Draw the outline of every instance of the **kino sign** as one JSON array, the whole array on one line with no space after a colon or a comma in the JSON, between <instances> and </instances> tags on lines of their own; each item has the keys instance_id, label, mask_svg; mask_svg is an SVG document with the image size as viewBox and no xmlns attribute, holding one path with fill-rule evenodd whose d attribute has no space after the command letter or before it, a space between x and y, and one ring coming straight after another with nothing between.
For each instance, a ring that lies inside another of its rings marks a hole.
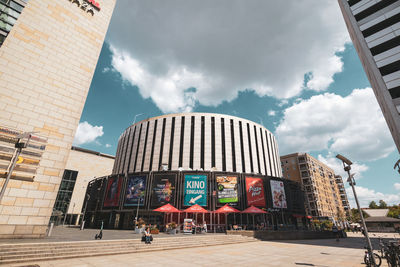
<instances>
[{"instance_id":1,"label":"kino sign","mask_svg":"<svg viewBox=\"0 0 400 267\"><path fill-rule=\"evenodd\" d=\"M80 8L88 13L91 13L93 16L95 12L94 10L101 11L100 4L94 0L68 0L72 3L76 3Z\"/></svg>"},{"instance_id":2,"label":"kino sign","mask_svg":"<svg viewBox=\"0 0 400 267\"><path fill-rule=\"evenodd\" d=\"M184 205L187 206L191 206L197 204L201 206L207 206L207 176L205 175L185 175L184 201Z\"/></svg>"}]
</instances>

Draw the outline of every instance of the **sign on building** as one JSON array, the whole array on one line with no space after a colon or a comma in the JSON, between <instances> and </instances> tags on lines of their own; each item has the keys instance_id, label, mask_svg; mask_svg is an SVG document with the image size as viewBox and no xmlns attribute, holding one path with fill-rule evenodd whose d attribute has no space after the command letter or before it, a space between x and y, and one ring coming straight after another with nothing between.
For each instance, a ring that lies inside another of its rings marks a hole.
<instances>
[{"instance_id":1,"label":"sign on building","mask_svg":"<svg viewBox=\"0 0 400 267\"><path fill-rule=\"evenodd\" d=\"M217 187L218 197L218 203L223 204L224 204L228 203L232 205L236 205L238 201L238 188L237 177L235 176L216 176Z\"/></svg>"},{"instance_id":2,"label":"sign on building","mask_svg":"<svg viewBox=\"0 0 400 267\"><path fill-rule=\"evenodd\" d=\"M207 206L207 175L185 175L184 184L184 205L187 206L191 206L197 204L201 206Z\"/></svg>"},{"instance_id":3,"label":"sign on building","mask_svg":"<svg viewBox=\"0 0 400 267\"><path fill-rule=\"evenodd\" d=\"M131 175L128 177L125 197L125 201L124 205L127 206L143 206L144 204L145 193L146 185L146 176L135 176Z\"/></svg>"},{"instance_id":4,"label":"sign on building","mask_svg":"<svg viewBox=\"0 0 400 267\"><path fill-rule=\"evenodd\" d=\"M284 184L282 181L274 180L270 180L271 190L272 196L273 208L287 208L286 196L285 195Z\"/></svg>"},{"instance_id":5,"label":"sign on building","mask_svg":"<svg viewBox=\"0 0 400 267\"><path fill-rule=\"evenodd\" d=\"M114 177L109 177L107 184L106 193L104 200L104 207L115 207L119 205L119 201L122 184L123 178L121 177L116 176Z\"/></svg>"},{"instance_id":6,"label":"sign on building","mask_svg":"<svg viewBox=\"0 0 400 267\"><path fill-rule=\"evenodd\" d=\"M23 180L28 181L33 181L43 153L46 147L47 139L40 137L36 135L32 135L26 148L22 149L22 151L16 162L16 166L13 171L11 179ZM0 126L0 178L6 178L11 163L15 155L16 150L15 145L18 141L18 137L24 133L22 132L8 127L4 127ZM26 143L27 139L26 138L20 141Z\"/></svg>"},{"instance_id":7,"label":"sign on building","mask_svg":"<svg viewBox=\"0 0 400 267\"><path fill-rule=\"evenodd\" d=\"M266 205L265 199L263 182L261 178L247 177L246 178L246 190L247 202L248 206L252 205L258 207L265 207Z\"/></svg>"},{"instance_id":8,"label":"sign on building","mask_svg":"<svg viewBox=\"0 0 400 267\"><path fill-rule=\"evenodd\" d=\"M174 205L175 199L175 188L176 174L155 174L154 176L152 188L152 200L151 202L153 207L158 207L169 203L173 205Z\"/></svg>"}]
</instances>

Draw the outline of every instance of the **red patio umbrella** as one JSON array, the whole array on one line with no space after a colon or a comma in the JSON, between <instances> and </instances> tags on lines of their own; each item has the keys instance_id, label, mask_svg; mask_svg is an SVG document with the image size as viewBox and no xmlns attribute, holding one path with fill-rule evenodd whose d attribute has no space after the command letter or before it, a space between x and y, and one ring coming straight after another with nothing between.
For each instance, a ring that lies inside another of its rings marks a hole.
<instances>
[{"instance_id":1,"label":"red patio umbrella","mask_svg":"<svg viewBox=\"0 0 400 267\"><path fill-rule=\"evenodd\" d=\"M241 212L242 213L260 214L266 214L267 212L256 207L252 206L249 207Z\"/></svg>"},{"instance_id":2,"label":"red patio umbrella","mask_svg":"<svg viewBox=\"0 0 400 267\"><path fill-rule=\"evenodd\" d=\"M206 213L210 212L208 211L197 204L194 205L184 210L183 212L192 213Z\"/></svg>"},{"instance_id":3,"label":"red patio umbrella","mask_svg":"<svg viewBox=\"0 0 400 267\"><path fill-rule=\"evenodd\" d=\"M197 220L197 213L203 213L203 221L204 219L204 214L210 212L208 211L197 204L194 205L184 210L184 212L189 213L196 213L196 222Z\"/></svg>"},{"instance_id":4,"label":"red patio umbrella","mask_svg":"<svg viewBox=\"0 0 400 267\"><path fill-rule=\"evenodd\" d=\"M179 219L181 211L175 208L175 207L168 203L168 204L162 206L152 211L155 211L165 213L178 213L178 224L179 226L180 217ZM171 216L171 222L172 220L172 214ZM168 216L167 219L168 221Z\"/></svg>"},{"instance_id":5,"label":"red patio umbrella","mask_svg":"<svg viewBox=\"0 0 400 267\"><path fill-rule=\"evenodd\" d=\"M232 207L227 204L217 210L214 211L214 213L239 213L240 211Z\"/></svg>"},{"instance_id":6,"label":"red patio umbrella","mask_svg":"<svg viewBox=\"0 0 400 267\"><path fill-rule=\"evenodd\" d=\"M225 220L227 226L227 214L230 213L240 213L240 211L232 207L227 204L224 205L224 206L213 212L216 213L221 214L219 213L225 214ZM218 224L219 222L219 217L218 219ZM235 222L235 217L234 220Z\"/></svg>"},{"instance_id":7,"label":"red patio umbrella","mask_svg":"<svg viewBox=\"0 0 400 267\"><path fill-rule=\"evenodd\" d=\"M173 206L171 204L167 204L165 205L153 210L154 211L166 213L180 213L181 211L177 209Z\"/></svg>"},{"instance_id":8,"label":"red patio umbrella","mask_svg":"<svg viewBox=\"0 0 400 267\"><path fill-rule=\"evenodd\" d=\"M253 205L249 207L241 212L242 213L249 213L253 215L253 226L255 229L255 224L254 215L257 214L266 214L267 212L256 207L254 207Z\"/></svg>"}]
</instances>

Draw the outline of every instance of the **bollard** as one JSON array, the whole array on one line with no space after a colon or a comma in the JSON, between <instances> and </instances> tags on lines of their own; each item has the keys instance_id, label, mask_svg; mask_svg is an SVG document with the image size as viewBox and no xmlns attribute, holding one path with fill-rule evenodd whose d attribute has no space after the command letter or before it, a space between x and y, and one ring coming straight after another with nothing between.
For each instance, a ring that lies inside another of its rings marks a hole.
<instances>
[{"instance_id":1,"label":"bollard","mask_svg":"<svg viewBox=\"0 0 400 267\"><path fill-rule=\"evenodd\" d=\"M51 236L51 235L53 228L54 224L53 221L50 225L50 228L49 228L47 236Z\"/></svg>"}]
</instances>

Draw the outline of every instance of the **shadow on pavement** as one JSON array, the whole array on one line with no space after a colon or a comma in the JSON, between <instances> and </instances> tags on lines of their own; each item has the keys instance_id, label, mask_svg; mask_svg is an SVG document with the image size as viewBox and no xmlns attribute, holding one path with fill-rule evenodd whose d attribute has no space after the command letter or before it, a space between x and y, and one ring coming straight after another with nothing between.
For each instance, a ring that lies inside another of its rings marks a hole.
<instances>
[{"instance_id":1,"label":"shadow on pavement","mask_svg":"<svg viewBox=\"0 0 400 267\"><path fill-rule=\"evenodd\" d=\"M315 246L320 246L339 247L346 248L363 249L366 245L366 241L365 237L360 235L361 236L352 236L345 238L340 238L338 242L336 239L319 239L297 240L270 240L270 241L283 243L296 244L310 245ZM379 235L370 233L370 239L374 250L379 250ZM395 239L390 236L386 236L381 238L385 242Z\"/></svg>"}]
</instances>

